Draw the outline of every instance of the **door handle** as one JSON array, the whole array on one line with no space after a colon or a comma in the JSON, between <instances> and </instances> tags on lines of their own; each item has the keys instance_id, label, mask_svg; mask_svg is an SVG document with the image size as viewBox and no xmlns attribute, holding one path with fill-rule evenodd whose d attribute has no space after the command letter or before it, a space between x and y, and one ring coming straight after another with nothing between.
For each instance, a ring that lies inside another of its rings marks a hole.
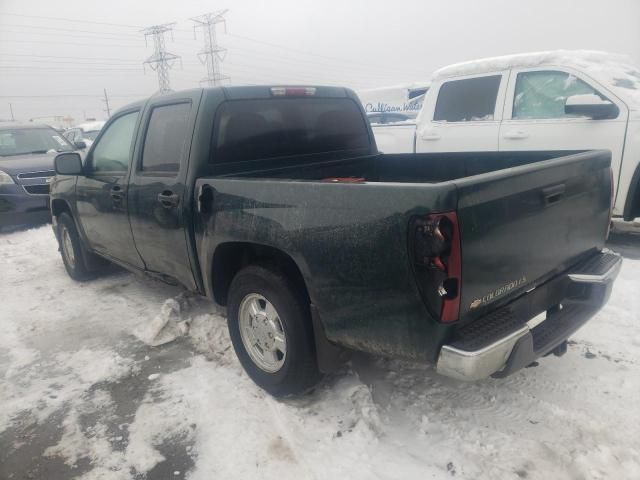
<instances>
[{"instance_id":1,"label":"door handle","mask_svg":"<svg viewBox=\"0 0 640 480\"><path fill-rule=\"evenodd\" d=\"M161 203L163 207L167 208L171 208L176 207L179 203L179 195L174 193L170 191L164 191L157 195L157 200Z\"/></svg>"},{"instance_id":2,"label":"door handle","mask_svg":"<svg viewBox=\"0 0 640 480\"><path fill-rule=\"evenodd\" d=\"M503 136L503 138L516 140L517 139L524 139L528 138L529 135L525 132L521 130L510 130L506 132L505 132Z\"/></svg>"},{"instance_id":3,"label":"door handle","mask_svg":"<svg viewBox=\"0 0 640 480\"><path fill-rule=\"evenodd\" d=\"M558 202L563 199L566 189L565 184L561 184L546 188L545 187L542 191L544 198L545 206L549 206Z\"/></svg>"},{"instance_id":4,"label":"door handle","mask_svg":"<svg viewBox=\"0 0 640 480\"><path fill-rule=\"evenodd\" d=\"M122 188L118 185L114 185L111 189L110 194L113 200L117 202L122 201L123 197Z\"/></svg>"},{"instance_id":5,"label":"door handle","mask_svg":"<svg viewBox=\"0 0 640 480\"><path fill-rule=\"evenodd\" d=\"M426 131L422 133L421 138L424 140L428 141L432 141L439 140L441 137L439 133L432 131Z\"/></svg>"}]
</instances>

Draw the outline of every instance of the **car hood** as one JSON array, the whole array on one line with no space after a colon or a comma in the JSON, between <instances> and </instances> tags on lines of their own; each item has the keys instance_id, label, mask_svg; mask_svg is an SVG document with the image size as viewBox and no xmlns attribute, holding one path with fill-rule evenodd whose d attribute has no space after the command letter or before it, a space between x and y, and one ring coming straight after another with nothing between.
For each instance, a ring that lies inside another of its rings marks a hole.
<instances>
[{"instance_id":1,"label":"car hood","mask_svg":"<svg viewBox=\"0 0 640 480\"><path fill-rule=\"evenodd\" d=\"M0 157L0 169L13 177L19 174L23 173L43 171L50 171L54 170L54 159L57 153L45 154L31 154L11 156L4 157Z\"/></svg>"}]
</instances>

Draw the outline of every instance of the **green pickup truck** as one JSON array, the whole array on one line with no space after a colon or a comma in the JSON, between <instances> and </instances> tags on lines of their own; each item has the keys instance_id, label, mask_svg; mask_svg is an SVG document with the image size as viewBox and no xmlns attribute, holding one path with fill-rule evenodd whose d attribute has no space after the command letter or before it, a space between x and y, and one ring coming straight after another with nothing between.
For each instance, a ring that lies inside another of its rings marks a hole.
<instances>
[{"instance_id":1,"label":"green pickup truck","mask_svg":"<svg viewBox=\"0 0 640 480\"><path fill-rule=\"evenodd\" d=\"M230 337L245 371L258 385L274 395L298 394L316 383L323 372L333 369L350 349L434 364L439 373L464 381L506 376L550 353L563 354L567 339L607 301L622 260L603 248L610 224L612 188L609 151L404 154L380 155L361 104L351 90L333 87L257 87L200 88L156 97L125 107L110 118L83 161L77 153L59 154L54 162L57 174L50 187L53 226L67 273L76 280L92 279L108 261L185 287L227 307Z\"/></svg>"}]
</instances>

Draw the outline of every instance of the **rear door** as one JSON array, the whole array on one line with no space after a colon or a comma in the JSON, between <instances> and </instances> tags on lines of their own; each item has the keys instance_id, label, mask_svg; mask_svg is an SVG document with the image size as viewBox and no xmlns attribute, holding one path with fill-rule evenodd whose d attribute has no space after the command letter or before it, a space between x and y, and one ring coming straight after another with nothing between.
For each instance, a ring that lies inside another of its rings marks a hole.
<instances>
[{"instance_id":1,"label":"rear door","mask_svg":"<svg viewBox=\"0 0 640 480\"><path fill-rule=\"evenodd\" d=\"M196 289L190 257L190 246L188 228L190 224L191 201L186 183L190 147L197 111L202 91L166 95L150 101L144 113L142 134L136 147L136 160L129 184L129 215L134 238L147 269L173 278L189 289Z\"/></svg>"},{"instance_id":2,"label":"rear door","mask_svg":"<svg viewBox=\"0 0 640 480\"><path fill-rule=\"evenodd\" d=\"M498 139L508 75L505 71L444 80L433 85L426 98L422 113L420 114L416 138L416 153L440 152L483 151L498 151Z\"/></svg>"},{"instance_id":3,"label":"rear door","mask_svg":"<svg viewBox=\"0 0 640 480\"><path fill-rule=\"evenodd\" d=\"M458 217L462 243L462 295L460 307L461 317L479 315L520 293L531 289L553 275L568 268L590 252L603 247L608 228L611 188L610 167L610 154L606 151L592 151L474 176L454 181L458 190Z\"/></svg>"},{"instance_id":4,"label":"rear door","mask_svg":"<svg viewBox=\"0 0 640 480\"><path fill-rule=\"evenodd\" d=\"M612 167L617 181L622 157L628 114L625 104L589 78L567 68L546 67L542 68L515 69L512 73L506 99L505 114L500 133L500 151L570 150L603 149L612 151ZM619 113L616 119L593 120L589 118L572 116L564 113L564 104L570 95L594 94L610 100L618 106Z\"/></svg>"},{"instance_id":5,"label":"rear door","mask_svg":"<svg viewBox=\"0 0 640 480\"><path fill-rule=\"evenodd\" d=\"M84 175L78 177L76 191L78 217L80 225L92 249L102 254L138 268L144 267L135 246L127 214L127 207L129 200L127 193L127 177L131 164L134 140L140 111L136 109L122 112L111 119L87 156L84 167Z\"/></svg>"}]
</instances>

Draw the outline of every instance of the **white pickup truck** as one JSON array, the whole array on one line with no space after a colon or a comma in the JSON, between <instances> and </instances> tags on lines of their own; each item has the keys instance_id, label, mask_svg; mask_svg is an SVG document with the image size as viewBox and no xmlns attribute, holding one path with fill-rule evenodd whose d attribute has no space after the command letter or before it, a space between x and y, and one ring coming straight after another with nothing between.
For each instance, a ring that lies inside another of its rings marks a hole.
<instances>
[{"instance_id":1,"label":"white pickup truck","mask_svg":"<svg viewBox=\"0 0 640 480\"><path fill-rule=\"evenodd\" d=\"M640 69L634 67L626 57L591 51L553 51L491 58L451 65L435 72L422 108L415 121L388 125L372 126L379 150L385 153L491 151L570 151L592 149L604 149L612 151L612 170L616 186L613 213L616 228L623 230L640 230L640 204Z\"/></svg>"}]
</instances>

